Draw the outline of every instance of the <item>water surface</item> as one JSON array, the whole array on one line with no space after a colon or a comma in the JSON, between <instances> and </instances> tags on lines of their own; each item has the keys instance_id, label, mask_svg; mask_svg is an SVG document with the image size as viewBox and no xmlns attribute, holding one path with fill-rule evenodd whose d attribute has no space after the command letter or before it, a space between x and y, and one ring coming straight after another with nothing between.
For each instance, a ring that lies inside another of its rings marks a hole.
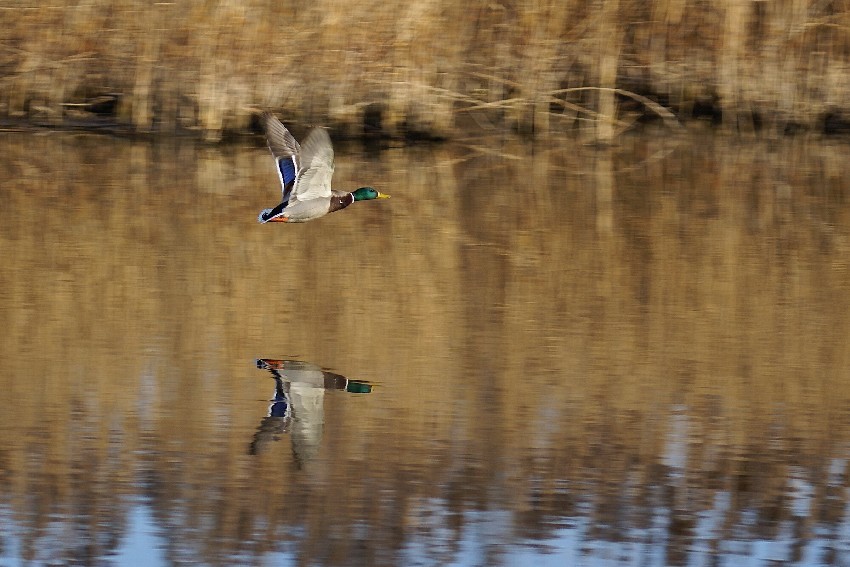
<instances>
[{"instance_id":1,"label":"water surface","mask_svg":"<svg viewBox=\"0 0 850 567\"><path fill-rule=\"evenodd\" d=\"M570 140L532 147L518 142L486 140L432 147L370 149L337 147L335 185L354 188L367 183L393 195L389 201L367 202L305 225L257 225L256 214L279 196L271 160L259 143L213 148L182 142L142 142L78 134L0 136L0 326L0 563L8 565L72 564L447 565L842 565L850 562L850 405L850 221L845 144L820 139L740 140L701 132L678 142L651 136L626 138L619 148L595 151ZM254 362L260 358L296 360L369 387L368 393L285 376L281 383Z\"/></svg>"}]
</instances>

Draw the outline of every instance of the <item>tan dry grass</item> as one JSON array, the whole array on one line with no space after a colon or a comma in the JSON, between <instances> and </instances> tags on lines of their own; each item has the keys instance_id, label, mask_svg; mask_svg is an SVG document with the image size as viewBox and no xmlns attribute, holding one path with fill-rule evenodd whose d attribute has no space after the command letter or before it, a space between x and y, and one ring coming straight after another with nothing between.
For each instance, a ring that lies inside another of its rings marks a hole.
<instances>
[{"instance_id":1,"label":"tan dry grass","mask_svg":"<svg viewBox=\"0 0 850 567\"><path fill-rule=\"evenodd\" d=\"M781 127L791 122L815 127L826 113L848 109L850 13L834 4L800 0L764 3L729 0L717 3L676 0L603 2L601 6L585 0L421 1L398 6L374 0L330 0L278 3L265 0L149 3L136 0L60 1L46 5L6 2L0 9L0 114L60 122L72 107L105 92L121 95L117 118L140 130L197 129L213 141L229 130L246 128L253 110L271 107L293 121L335 123L354 133L362 131L366 109L378 110L384 132L455 136L460 128L515 129L542 134L591 122L590 135L606 142L615 137L625 111L618 106L614 88L652 97L686 118L694 104L713 100L732 127L752 127L755 119ZM584 87L604 90L566 90Z\"/></svg>"}]
</instances>

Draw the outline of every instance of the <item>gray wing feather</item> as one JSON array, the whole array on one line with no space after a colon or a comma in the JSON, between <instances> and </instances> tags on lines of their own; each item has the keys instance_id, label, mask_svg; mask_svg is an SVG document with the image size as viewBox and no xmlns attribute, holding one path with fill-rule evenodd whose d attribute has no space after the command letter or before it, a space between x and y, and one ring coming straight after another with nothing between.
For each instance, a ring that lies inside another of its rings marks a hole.
<instances>
[{"instance_id":1,"label":"gray wing feather","mask_svg":"<svg viewBox=\"0 0 850 567\"><path fill-rule=\"evenodd\" d=\"M269 147L274 157L284 157L297 156L301 151L301 147L297 141L283 124L271 113L266 112L261 115L261 123L266 133Z\"/></svg>"},{"instance_id":2,"label":"gray wing feather","mask_svg":"<svg viewBox=\"0 0 850 567\"><path fill-rule=\"evenodd\" d=\"M325 129L315 128L306 138L299 154L300 166L293 191L293 197L299 201L304 201L312 199L327 198L331 197L331 181L334 169L334 154L330 137Z\"/></svg>"},{"instance_id":3,"label":"gray wing feather","mask_svg":"<svg viewBox=\"0 0 850 567\"><path fill-rule=\"evenodd\" d=\"M266 134L269 148L275 160L275 167L281 186L284 203L288 200L293 185L291 176L289 179L290 183L284 178L284 168L289 167L289 175L296 174L300 170L299 155L302 147L284 125L272 114L268 112L264 112L259 119ZM281 160L287 160L288 166L283 164Z\"/></svg>"}]
</instances>

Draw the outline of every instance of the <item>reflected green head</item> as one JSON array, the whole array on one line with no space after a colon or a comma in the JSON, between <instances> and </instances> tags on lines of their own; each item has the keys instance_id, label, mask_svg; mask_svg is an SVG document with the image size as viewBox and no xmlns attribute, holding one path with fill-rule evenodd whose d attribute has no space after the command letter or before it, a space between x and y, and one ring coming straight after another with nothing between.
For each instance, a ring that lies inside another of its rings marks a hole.
<instances>
[{"instance_id":1,"label":"reflected green head","mask_svg":"<svg viewBox=\"0 0 850 567\"><path fill-rule=\"evenodd\" d=\"M389 198L390 196L379 192L371 187L362 187L352 192L355 201L370 200L376 199Z\"/></svg>"}]
</instances>

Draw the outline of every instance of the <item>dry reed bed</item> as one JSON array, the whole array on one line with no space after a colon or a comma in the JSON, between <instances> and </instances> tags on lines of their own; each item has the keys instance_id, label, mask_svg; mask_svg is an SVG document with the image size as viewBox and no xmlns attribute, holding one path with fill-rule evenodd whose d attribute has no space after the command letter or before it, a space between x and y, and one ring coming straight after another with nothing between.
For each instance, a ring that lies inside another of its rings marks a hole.
<instances>
[{"instance_id":1,"label":"dry reed bed","mask_svg":"<svg viewBox=\"0 0 850 567\"><path fill-rule=\"evenodd\" d=\"M200 130L207 139L217 139L226 131L245 129L257 108L277 109L291 120L334 124L354 135L372 127L390 134L458 135L458 131L515 129L543 134L584 125L599 139L609 140L643 114L672 118L665 107L685 119L707 105L734 128L766 123L777 127L818 126L824 117L850 108L849 14L840 4L798 0L769 2L672 0L587 2L582 0L418 1L401 6L376 0L325 0L281 2L223 0L191 3L127 0L59 1L47 5L12 3L0 7L0 115L60 122L94 106L141 131Z\"/></svg>"}]
</instances>

